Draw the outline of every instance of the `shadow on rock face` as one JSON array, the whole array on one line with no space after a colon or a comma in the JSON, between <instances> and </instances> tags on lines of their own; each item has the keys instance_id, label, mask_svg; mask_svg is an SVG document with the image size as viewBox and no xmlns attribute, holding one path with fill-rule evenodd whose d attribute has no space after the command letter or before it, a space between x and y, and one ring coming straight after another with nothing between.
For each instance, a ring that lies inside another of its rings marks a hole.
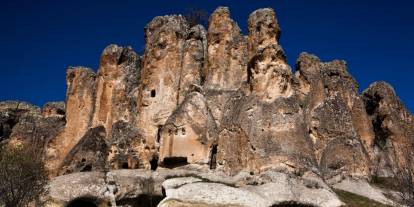
<instances>
[{"instance_id":1,"label":"shadow on rock face","mask_svg":"<svg viewBox=\"0 0 414 207\"><path fill-rule=\"evenodd\" d=\"M164 197L160 196L154 196L144 195L140 195L138 198L124 199L117 201L117 205L125 206L138 207L156 207Z\"/></svg>"},{"instance_id":2,"label":"shadow on rock face","mask_svg":"<svg viewBox=\"0 0 414 207\"><path fill-rule=\"evenodd\" d=\"M80 198L76 199L70 202L67 206L68 207L97 207L97 205L91 200L93 199L85 198Z\"/></svg>"},{"instance_id":3,"label":"shadow on rock face","mask_svg":"<svg viewBox=\"0 0 414 207\"><path fill-rule=\"evenodd\" d=\"M314 207L311 205L300 204L293 202L281 202L283 203L273 205L270 207Z\"/></svg>"}]
</instances>

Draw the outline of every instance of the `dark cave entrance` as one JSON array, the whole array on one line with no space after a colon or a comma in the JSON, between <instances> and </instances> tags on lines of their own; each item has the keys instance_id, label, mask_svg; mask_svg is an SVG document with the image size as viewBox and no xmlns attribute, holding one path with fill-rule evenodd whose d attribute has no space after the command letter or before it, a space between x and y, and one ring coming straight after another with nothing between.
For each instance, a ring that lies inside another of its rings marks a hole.
<instances>
[{"instance_id":1,"label":"dark cave entrance","mask_svg":"<svg viewBox=\"0 0 414 207\"><path fill-rule=\"evenodd\" d=\"M92 200L94 199L83 198L79 198L77 199L76 199L70 202L67 206L68 207L98 207Z\"/></svg>"},{"instance_id":2,"label":"dark cave entrance","mask_svg":"<svg viewBox=\"0 0 414 207\"><path fill-rule=\"evenodd\" d=\"M163 166L167 168L174 168L187 165L188 164L187 157L167 157L169 158L165 158L163 162Z\"/></svg>"},{"instance_id":3,"label":"dark cave entrance","mask_svg":"<svg viewBox=\"0 0 414 207\"><path fill-rule=\"evenodd\" d=\"M216 169L217 161L217 145L214 145L211 150L210 163L209 162L210 168L211 169Z\"/></svg>"},{"instance_id":4,"label":"dark cave entrance","mask_svg":"<svg viewBox=\"0 0 414 207\"><path fill-rule=\"evenodd\" d=\"M128 169L129 167L128 162L123 162L121 168L124 169Z\"/></svg>"},{"instance_id":5,"label":"dark cave entrance","mask_svg":"<svg viewBox=\"0 0 414 207\"><path fill-rule=\"evenodd\" d=\"M151 170L155 171L157 169L158 165L158 158L154 158L150 161L151 169Z\"/></svg>"},{"instance_id":6,"label":"dark cave entrance","mask_svg":"<svg viewBox=\"0 0 414 207\"><path fill-rule=\"evenodd\" d=\"M119 201L117 201L117 205L123 206L140 207L156 207L161 201L161 200L165 198L162 196L160 196L142 195L138 196L140 197L134 198L123 199Z\"/></svg>"},{"instance_id":7,"label":"dark cave entrance","mask_svg":"<svg viewBox=\"0 0 414 207\"><path fill-rule=\"evenodd\" d=\"M311 205L301 204L294 202L281 202L283 203L273 205L270 207L315 207Z\"/></svg>"},{"instance_id":8,"label":"dark cave entrance","mask_svg":"<svg viewBox=\"0 0 414 207\"><path fill-rule=\"evenodd\" d=\"M160 142L161 135L162 129L162 125L159 125L157 129L157 134L156 139L159 144Z\"/></svg>"}]
</instances>

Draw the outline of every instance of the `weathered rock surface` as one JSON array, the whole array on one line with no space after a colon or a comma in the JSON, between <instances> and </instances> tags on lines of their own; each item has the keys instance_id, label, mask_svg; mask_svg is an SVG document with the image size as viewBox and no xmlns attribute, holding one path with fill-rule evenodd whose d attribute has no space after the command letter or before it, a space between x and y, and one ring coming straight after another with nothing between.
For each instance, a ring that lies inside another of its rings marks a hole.
<instances>
[{"instance_id":1,"label":"weathered rock surface","mask_svg":"<svg viewBox=\"0 0 414 207\"><path fill-rule=\"evenodd\" d=\"M49 196L44 198L50 205L63 206L80 198L87 198L91 202L97 204L110 203L118 205L151 206L147 202L146 197L151 196L155 206L161 199L165 190L165 197L158 206L271 206L287 204L294 204L306 206L339 206L343 204L323 181L315 175L307 174L300 177L292 176L282 173L268 171L260 176L253 176L249 175L230 177L222 176L218 177L211 173L205 173L194 171L160 169L155 172L144 170L116 170L105 173L101 172L87 172L75 173L54 178L51 183Z\"/></svg>"},{"instance_id":2,"label":"weathered rock surface","mask_svg":"<svg viewBox=\"0 0 414 207\"><path fill-rule=\"evenodd\" d=\"M37 107L25 102L11 101L0 102L0 142L8 142L15 126L22 120L30 119L30 118L34 119L40 116L40 109ZM26 133L25 130L21 132Z\"/></svg>"},{"instance_id":3,"label":"weathered rock surface","mask_svg":"<svg viewBox=\"0 0 414 207\"><path fill-rule=\"evenodd\" d=\"M96 74L90 69L82 67L77 68L69 68L66 75L67 85L66 116L66 124L64 129L55 137L49 142L46 151L46 167L48 168L52 175L57 172L66 156L76 145L92 124L92 118L94 110Z\"/></svg>"},{"instance_id":4,"label":"weathered rock surface","mask_svg":"<svg viewBox=\"0 0 414 207\"><path fill-rule=\"evenodd\" d=\"M105 139L106 135L104 126L100 126L98 127L89 129L77 144L66 156L65 159L60 167L60 174L69 174L74 172L93 171L101 171L105 170L107 164L106 162L108 154L108 146Z\"/></svg>"},{"instance_id":5,"label":"weathered rock surface","mask_svg":"<svg viewBox=\"0 0 414 207\"><path fill-rule=\"evenodd\" d=\"M210 108L217 125L220 125L220 122L224 113L224 108L227 102L234 93L236 91L247 81L247 66L248 60L247 55L247 39L241 33L241 31L236 22L231 19L229 9L226 7L218 7L212 14L209 20L209 26L207 36L207 57L205 70L206 76L204 84L205 95Z\"/></svg>"},{"instance_id":6,"label":"weathered rock surface","mask_svg":"<svg viewBox=\"0 0 414 207\"><path fill-rule=\"evenodd\" d=\"M346 62L335 60L331 62L323 63L317 57L303 52L298 59L296 76L299 81L300 98L305 109L305 115L308 127L309 134L314 145L315 153L318 162L319 168L325 179L329 179L338 178L340 179L341 175L347 175L364 177L370 173L369 145L373 137L369 122L367 122L367 116L361 100L358 95L358 87L354 79L347 73Z\"/></svg>"},{"instance_id":7,"label":"weathered rock surface","mask_svg":"<svg viewBox=\"0 0 414 207\"><path fill-rule=\"evenodd\" d=\"M120 121L135 123L136 121L137 109L136 104L138 96L138 91L140 67L140 57L133 51L131 47L120 47L116 45L110 45L104 49L101 56L99 70L97 76L96 96L94 110L92 125L94 127L101 125L105 127L107 133L107 137L111 137L112 131L112 126L115 122Z\"/></svg>"},{"instance_id":8,"label":"weathered rock surface","mask_svg":"<svg viewBox=\"0 0 414 207\"><path fill-rule=\"evenodd\" d=\"M48 117L55 117L53 116L60 117L64 117L65 115L65 102L47 102L43 107L42 111L42 115L47 118Z\"/></svg>"},{"instance_id":9,"label":"weathered rock surface","mask_svg":"<svg viewBox=\"0 0 414 207\"><path fill-rule=\"evenodd\" d=\"M266 9L257 11L250 17L249 32L249 44L256 45L257 51L251 59L248 68L249 74L250 94L241 93L233 97L227 106L225 114L221 124L222 129L219 136L218 153L218 163L223 170L230 173L236 173L240 170L244 169L258 173L270 168L275 168L279 170L299 173L311 169L315 166L314 156L311 142L305 129L304 114L295 95L295 89L294 77L287 63L282 49L275 40L264 41L261 33L256 33L254 28L261 28L269 33L275 33L268 38L274 38L279 33L273 10ZM264 16L269 15L271 19L265 22L254 19L260 13ZM255 22L259 25L251 25Z\"/></svg>"},{"instance_id":10,"label":"weathered rock surface","mask_svg":"<svg viewBox=\"0 0 414 207\"><path fill-rule=\"evenodd\" d=\"M212 151L217 142L217 128L212 115L209 110L204 96L197 92L192 92L169 118L161 130L159 135L160 149L159 151L160 155L159 162L165 166L179 164L180 160L184 164L189 163L208 164L213 156Z\"/></svg>"},{"instance_id":11,"label":"weathered rock surface","mask_svg":"<svg viewBox=\"0 0 414 207\"><path fill-rule=\"evenodd\" d=\"M408 172L414 172L414 162L413 158L414 148L414 118L408 111L395 93L394 89L388 84L384 82L376 82L372 84L363 92L362 97L366 106L367 111L372 123L375 134L375 139L373 139L371 147L373 148L375 154L373 172L374 175L380 177L393 177L397 174L406 171L408 168L412 170Z\"/></svg>"},{"instance_id":12,"label":"weathered rock surface","mask_svg":"<svg viewBox=\"0 0 414 207\"><path fill-rule=\"evenodd\" d=\"M367 182L377 177L397 179L414 174L414 119L402 103L391 86L383 82L374 83L360 95L357 83L349 73L345 61L339 60L324 62L314 55L302 52L297 61L294 75L279 42L281 32L273 9L268 8L255 10L248 18L248 36L243 36L236 22L231 19L229 8L219 7L212 13L207 30L201 25L190 26L182 15L156 16L145 28L146 53L141 57L128 46L109 45L102 53L97 74L90 69L82 67L68 68L66 102L47 102L42 109L23 102L0 102L0 145L30 143L40 147L51 176L62 175L53 179L50 185L49 206L65 206L78 200L100 206L143 206L154 206L163 199L159 206L279 206L288 205L315 206L338 206L342 204L328 185L393 205L379 191Z\"/></svg>"},{"instance_id":13,"label":"weathered rock surface","mask_svg":"<svg viewBox=\"0 0 414 207\"><path fill-rule=\"evenodd\" d=\"M146 48L141 75L140 94L138 101L138 127L142 129L143 136L149 146L157 144L156 138L159 128L163 126L171 114L185 97L188 92L191 85L197 85L201 84L203 63L205 56L206 38L205 32L203 27L198 25L192 28L188 28L188 24L182 16L173 15L154 18L147 26L145 30L146 44Z\"/></svg>"}]
</instances>

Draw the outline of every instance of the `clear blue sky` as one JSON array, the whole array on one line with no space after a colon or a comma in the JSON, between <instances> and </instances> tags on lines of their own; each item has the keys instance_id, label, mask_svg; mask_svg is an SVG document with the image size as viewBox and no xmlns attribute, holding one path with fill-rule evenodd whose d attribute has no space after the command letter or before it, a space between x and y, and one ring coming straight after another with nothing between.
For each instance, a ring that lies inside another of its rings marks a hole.
<instances>
[{"instance_id":1,"label":"clear blue sky","mask_svg":"<svg viewBox=\"0 0 414 207\"><path fill-rule=\"evenodd\" d=\"M353 0L324 0L316 1L302 0L218 1L210 0L201 2L180 0L116 1L98 1L74 0L60 1L44 0L40 1L2 0L0 8L1 43L0 58L0 100L14 99L28 101L41 106L46 102L64 100L66 91L65 72L68 66L86 66L97 69L100 53L109 44L130 45L139 53L144 46L144 26L155 16L168 14L185 13L188 8L197 7L211 13L218 5L229 6L233 17L245 33L248 15L257 8L270 7L275 9L282 30L281 43L292 67L300 52L305 51L315 54L325 61L336 59L343 59L347 61L351 72L358 81L362 90L375 80L383 80L391 83L410 111L414 111L414 72L413 68L414 52L414 1L406 0L390 0L386 1L378 0L365 1Z\"/></svg>"}]
</instances>

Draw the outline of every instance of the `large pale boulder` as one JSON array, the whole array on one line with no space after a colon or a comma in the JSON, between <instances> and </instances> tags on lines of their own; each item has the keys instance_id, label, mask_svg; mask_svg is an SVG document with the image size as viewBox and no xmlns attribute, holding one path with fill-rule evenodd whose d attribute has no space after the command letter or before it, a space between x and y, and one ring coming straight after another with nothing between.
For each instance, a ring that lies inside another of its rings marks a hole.
<instances>
[{"instance_id":1,"label":"large pale boulder","mask_svg":"<svg viewBox=\"0 0 414 207\"><path fill-rule=\"evenodd\" d=\"M252 179L264 182L258 185L250 185L236 186L218 182L202 180L194 177L184 177L168 179L162 184L166 192L166 198L157 206L164 207L176 207L180 206L197 207L217 206L226 207L232 206L255 207L263 207L291 205L327 207L342 206L343 204L324 182L318 176L305 175L303 178L286 175L288 174L273 172L269 171L259 177Z\"/></svg>"}]
</instances>

